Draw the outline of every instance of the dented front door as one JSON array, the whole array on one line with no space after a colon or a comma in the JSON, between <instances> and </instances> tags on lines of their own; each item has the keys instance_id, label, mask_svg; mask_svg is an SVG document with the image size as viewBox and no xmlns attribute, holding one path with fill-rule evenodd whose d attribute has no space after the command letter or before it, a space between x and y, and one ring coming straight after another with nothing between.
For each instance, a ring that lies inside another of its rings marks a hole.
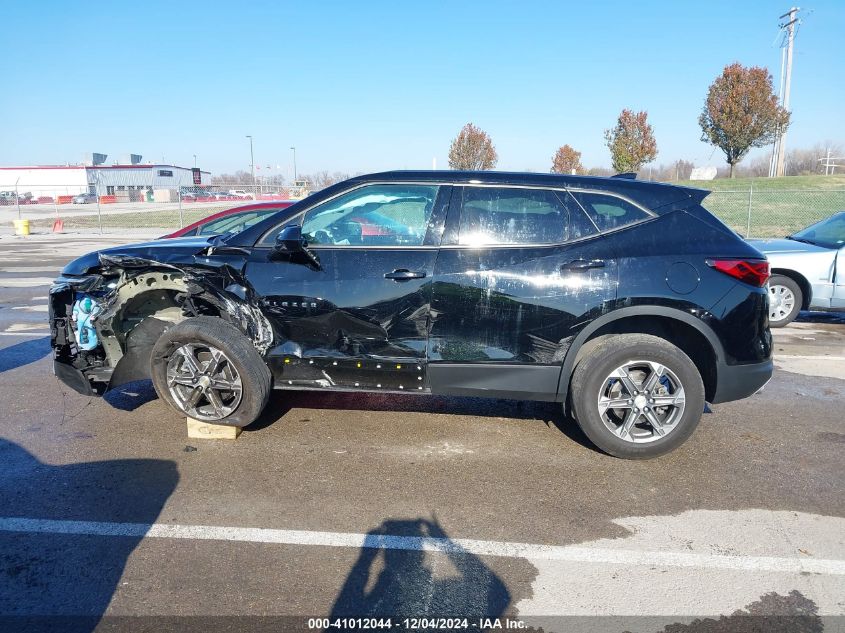
<instances>
[{"instance_id":1,"label":"dented front door","mask_svg":"<svg viewBox=\"0 0 845 633\"><path fill-rule=\"evenodd\" d=\"M446 199L435 205L439 187L408 185L366 186L307 211L302 219L303 231L317 265L296 257L276 257L270 249L256 249L246 268L246 276L258 295L260 307L274 325L276 344L267 355L278 387L427 391L425 365L432 282L440 232L435 226L445 214ZM392 207L402 203L402 214Z\"/></svg>"}]
</instances>

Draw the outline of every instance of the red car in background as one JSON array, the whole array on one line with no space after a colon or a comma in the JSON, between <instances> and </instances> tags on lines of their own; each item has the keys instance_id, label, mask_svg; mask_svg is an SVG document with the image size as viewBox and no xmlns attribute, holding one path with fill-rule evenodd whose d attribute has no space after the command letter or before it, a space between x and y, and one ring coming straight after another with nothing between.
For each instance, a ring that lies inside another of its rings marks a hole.
<instances>
[{"instance_id":1,"label":"red car in background","mask_svg":"<svg viewBox=\"0 0 845 633\"><path fill-rule=\"evenodd\" d=\"M227 209L211 215L164 236L159 239L163 239L227 233L233 234L241 231L275 213L292 205L296 201L275 201L273 202L255 203Z\"/></svg>"}]
</instances>

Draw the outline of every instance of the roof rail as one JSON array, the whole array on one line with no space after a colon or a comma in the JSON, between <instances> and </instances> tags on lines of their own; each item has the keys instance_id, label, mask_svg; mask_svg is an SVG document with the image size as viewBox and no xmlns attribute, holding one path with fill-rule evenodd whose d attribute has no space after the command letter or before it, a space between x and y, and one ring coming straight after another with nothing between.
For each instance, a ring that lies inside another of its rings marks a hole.
<instances>
[{"instance_id":1,"label":"roof rail","mask_svg":"<svg viewBox=\"0 0 845 633\"><path fill-rule=\"evenodd\" d=\"M634 180L638 177L636 172L621 172L623 173L618 173L610 177L613 177L611 178L626 179Z\"/></svg>"}]
</instances>

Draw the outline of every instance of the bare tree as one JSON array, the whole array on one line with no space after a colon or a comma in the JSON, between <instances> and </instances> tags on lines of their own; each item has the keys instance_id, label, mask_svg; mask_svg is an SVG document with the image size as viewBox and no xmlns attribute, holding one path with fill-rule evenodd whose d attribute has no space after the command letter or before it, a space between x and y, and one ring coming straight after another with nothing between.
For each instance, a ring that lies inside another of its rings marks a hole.
<instances>
[{"instance_id":1,"label":"bare tree","mask_svg":"<svg viewBox=\"0 0 845 633\"><path fill-rule=\"evenodd\" d=\"M800 175L823 174L825 170L824 166L820 159L826 158L829 149L831 157L842 157L845 153L841 144L833 142L826 142L824 143L817 143L813 147L804 149L794 149L787 152L785 162L785 171L786 175ZM835 162L842 164L841 160ZM844 171L840 167L840 171Z\"/></svg>"},{"instance_id":2,"label":"bare tree","mask_svg":"<svg viewBox=\"0 0 845 633\"><path fill-rule=\"evenodd\" d=\"M457 137L452 141L449 152L449 165L452 170L486 170L493 169L497 164L498 156L491 139L488 134L471 123L467 123L461 130Z\"/></svg>"},{"instance_id":3,"label":"bare tree","mask_svg":"<svg viewBox=\"0 0 845 633\"><path fill-rule=\"evenodd\" d=\"M779 132L786 129L790 122L790 113L780 106L772 88L772 79L767 69L760 67L745 68L737 62L725 67L722 73L710 86L699 121L702 132L701 140L719 148L725 153L726 161L730 167L730 176L734 177L734 167L754 147L762 147L774 142Z\"/></svg>"},{"instance_id":4,"label":"bare tree","mask_svg":"<svg viewBox=\"0 0 845 633\"><path fill-rule=\"evenodd\" d=\"M228 174L224 173L217 176L213 176L211 180L212 184L221 184L246 185L253 186L253 180L250 172L240 170L232 174Z\"/></svg>"},{"instance_id":5,"label":"bare tree","mask_svg":"<svg viewBox=\"0 0 845 633\"><path fill-rule=\"evenodd\" d=\"M658 152L652 126L647 122L647 111L635 112L628 109L623 109L614 128L605 130L605 137L606 143L611 152L613 168L619 172L638 172L643 165L652 161L656 158Z\"/></svg>"},{"instance_id":6,"label":"bare tree","mask_svg":"<svg viewBox=\"0 0 845 633\"><path fill-rule=\"evenodd\" d=\"M303 180L308 182L309 190L313 191L317 191L342 181L346 180L351 177L349 173L337 171L330 173L327 169L309 174L298 174L298 180Z\"/></svg>"}]
</instances>

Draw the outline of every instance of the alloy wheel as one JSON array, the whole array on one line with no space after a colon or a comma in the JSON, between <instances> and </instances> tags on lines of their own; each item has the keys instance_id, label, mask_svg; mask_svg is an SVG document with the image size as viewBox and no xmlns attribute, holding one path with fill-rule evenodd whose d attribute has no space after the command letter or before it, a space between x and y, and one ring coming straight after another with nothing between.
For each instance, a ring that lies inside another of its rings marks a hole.
<instances>
[{"instance_id":1,"label":"alloy wheel","mask_svg":"<svg viewBox=\"0 0 845 633\"><path fill-rule=\"evenodd\" d=\"M188 343L176 348L168 360L166 374L168 389L175 402L186 415L195 419L209 421L223 419L235 411L240 403L243 389L240 375L228 357L220 350L210 345Z\"/></svg>"},{"instance_id":2,"label":"alloy wheel","mask_svg":"<svg viewBox=\"0 0 845 633\"><path fill-rule=\"evenodd\" d=\"M664 438L676 428L683 415L685 407L684 387L676 374L666 366L654 361L632 360L615 369L603 382L598 395L597 405L600 416L606 428L623 441L635 443L648 443Z\"/></svg>"}]
</instances>

